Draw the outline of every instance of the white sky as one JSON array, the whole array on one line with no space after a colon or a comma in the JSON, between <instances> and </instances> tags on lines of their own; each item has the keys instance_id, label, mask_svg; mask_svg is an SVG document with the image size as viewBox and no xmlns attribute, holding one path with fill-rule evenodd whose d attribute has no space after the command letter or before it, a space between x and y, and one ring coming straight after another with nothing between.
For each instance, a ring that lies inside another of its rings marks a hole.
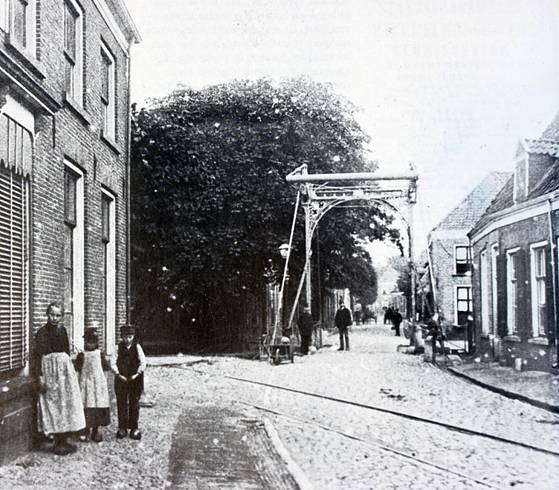
<instances>
[{"instance_id":1,"label":"white sky","mask_svg":"<svg viewBox=\"0 0 559 490\"><path fill-rule=\"evenodd\" d=\"M488 172L512 170L512 155L520 138L538 136L559 110L559 0L125 0L144 41L132 50L132 88L134 101L165 95L180 83L196 88L237 78L288 77L304 74L316 80L333 83L337 90L363 109L358 119L372 138L373 157L380 160L382 171L405 169L412 160L420 173L419 203L416 209L416 244L424 246L426 233L471 191Z\"/></svg>"}]
</instances>

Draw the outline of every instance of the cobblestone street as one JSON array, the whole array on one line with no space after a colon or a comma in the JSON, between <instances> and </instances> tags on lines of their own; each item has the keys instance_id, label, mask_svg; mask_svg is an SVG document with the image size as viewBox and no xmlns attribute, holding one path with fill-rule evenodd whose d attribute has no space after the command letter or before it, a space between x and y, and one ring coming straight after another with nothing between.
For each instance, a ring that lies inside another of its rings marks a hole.
<instances>
[{"instance_id":1,"label":"cobblestone street","mask_svg":"<svg viewBox=\"0 0 559 490\"><path fill-rule=\"evenodd\" d=\"M302 489L378 489L517 488L556 489L554 478L559 469L559 457L525 448L341 402L231 379L235 377L346 400L455 425L559 452L559 416L539 408L495 394L424 362L422 357L399 353L395 350L404 337L394 337L388 326L353 327L350 336L352 351L337 352L337 336L325 336L325 347L316 354L273 366L267 362L225 357L181 356L149 359L147 389L156 406L141 409L142 442L115 440L115 419L102 444L85 443L75 455L62 457L36 451L0 468L0 488L177 488L200 489L235 488L296 488L293 473ZM276 442L263 428L262 421L275 430ZM284 463L286 451L289 467Z\"/></svg>"},{"instance_id":2,"label":"cobblestone street","mask_svg":"<svg viewBox=\"0 0 559 490\"><path fill-rule=\"evenodd\" d=\"M339 403L278 390L239 383L237 396L300 419L315 421L318 425L311 425L281 416L273 416L273 421L290 453L316 488L483 488L475 481L422 465L381 449L374 444L385 445L497 487L538 488L556 488L553 477L559 469L559 458L508 444L450 431L440 427ZM352 348L351 352L336 352L337 338L331 335L326 341L334 344L331 349L322 349L318 355L296 359L295 365L286 364L273 368L263 363L246 365L231 361L208 367L206 371L255 379L260 381L400 411L488 433L557 451L559 447L558 417L545 411L520 402L508 399L470 384L424 362L421 357L397 353L396 348L403 338L393 337L388 327L382 326L355 327L351 334ZM319 423L366 440L369 444L320 428Z\"/></svg>"}]
</instances>

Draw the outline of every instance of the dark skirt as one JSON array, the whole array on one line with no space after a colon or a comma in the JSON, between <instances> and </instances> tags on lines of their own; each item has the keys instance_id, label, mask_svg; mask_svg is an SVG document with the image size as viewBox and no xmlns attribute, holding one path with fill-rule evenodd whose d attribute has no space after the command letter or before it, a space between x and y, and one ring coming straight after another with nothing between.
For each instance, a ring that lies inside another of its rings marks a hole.
<instances>
[{"instance_id":1,"label":"dark skirt","mask_svg":"<svg viewBox=\"0 0 559 490\"><path fill-rule=\"evenodd\" d=\"M93 427L104 426L108 426L110 423L110 408L84 408L85 413L86 425L88 428Z\"/></svg>"}]
</instances>

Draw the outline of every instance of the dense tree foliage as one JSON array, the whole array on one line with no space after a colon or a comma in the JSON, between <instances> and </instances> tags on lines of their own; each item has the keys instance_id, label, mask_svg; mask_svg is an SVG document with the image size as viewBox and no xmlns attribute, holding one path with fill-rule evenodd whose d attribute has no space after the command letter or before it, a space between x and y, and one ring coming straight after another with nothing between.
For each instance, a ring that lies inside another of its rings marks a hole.
<instances>
[{"instance_id":1,"label":"dense tree foliage","mask_svg":"<svg viewBox=\"0 0 559 490\"><path fill-rule=\"evenodd\" d=\"M208 333L219 323L238 324L247 313L246 303L262 296L266 281L275 280L283 264L276 248L288 239L297 190L286 183L285 176L302 164L307 164L311 173L363 171L366 167L363 149L368 139L355 120L355 107L327 86L303 78L276 83L263 79L255 81L237 81L200 90L180 88L164 98L153 101L149 108L134 112L132 143L132 212L133 276L135 317L139 322L168 321L179 310ZM372 266L358 244L362 239L398 238L397 231L388 228L390 220L375 208L354 208L332 211L320 224L320 280L322 287L376 288L376 278ZM298 219L290 276L298 278L303 265L304 247L303 219Z\"/></svg>"}]
</instances>

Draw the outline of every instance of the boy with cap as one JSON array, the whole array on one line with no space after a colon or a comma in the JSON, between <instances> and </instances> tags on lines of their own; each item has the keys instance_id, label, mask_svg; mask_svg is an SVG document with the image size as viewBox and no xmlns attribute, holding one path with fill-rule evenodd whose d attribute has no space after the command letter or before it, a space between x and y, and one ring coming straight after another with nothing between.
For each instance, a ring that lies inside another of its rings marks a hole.
<instances>
[{"instance_id":1,"label":"boy with cap","mask_svg":"<svg viewBox=\"0 0 559 490\"><path fill-rule=\"evenodd\" d=\"M127 431L130 430L130 439L141 440L141 433L138 428L139 410L139 403L143 385L143 373L146 367L146 359L142 348L135 338L135 327L131 325L123 325L121 329L121 341L118 346L116 359L110 364L115 376L115 392L117 400L118 424L117 438L123 438L127 436Z\"/></svg>"}]
</instances>

